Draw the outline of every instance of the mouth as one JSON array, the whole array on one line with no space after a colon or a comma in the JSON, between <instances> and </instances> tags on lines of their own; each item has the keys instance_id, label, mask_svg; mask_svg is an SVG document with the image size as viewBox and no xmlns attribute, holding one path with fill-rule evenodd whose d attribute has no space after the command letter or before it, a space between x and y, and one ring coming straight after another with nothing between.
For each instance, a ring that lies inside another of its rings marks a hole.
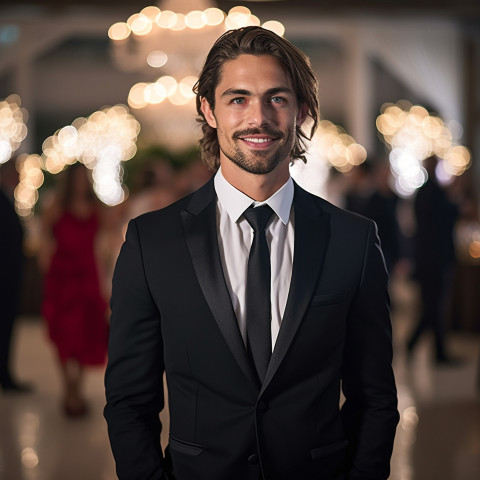
<instances>
[{"instance_id":1,"label":"mouth","mask_svg":"<svg viewBox=\"0 0 480 480\"><path fill-rule=\"evenodd\" d=\"M254 146L259 147L263 147L270 146L275 140L275 139L271 137L267 137L261 136L263 137L253 136L248 136L246 137L239 137L241 138L239 139L248 144L252 144Z\"/></svg>"},{"instance_id":2,"label":"mouth","mask_svg":"<svg viewBox=\"0 0 480 480\"><path fill-rule=\"evenodd\" d=\"M272 132L264 133L266 132L242 132L241 134L237 134L236 137L243 143L250 148L256 150L264 150L270 148L276 142L280 139L280 136L272 134Z\"/></svg>"}]
</instances>

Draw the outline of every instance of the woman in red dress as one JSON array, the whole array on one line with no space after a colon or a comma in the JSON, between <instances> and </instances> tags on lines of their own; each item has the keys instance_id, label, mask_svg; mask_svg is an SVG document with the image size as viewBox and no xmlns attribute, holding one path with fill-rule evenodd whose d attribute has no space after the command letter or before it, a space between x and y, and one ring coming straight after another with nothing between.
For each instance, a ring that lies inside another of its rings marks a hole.
<instances>
[{"instance_id":1,"label":"woman in red dress","mask_svg":"<svg viewBox=\"0 0 480 480\"><path fill-rule=\"evenodd\" d=\"M64 183L45 214L43 220L47 247L41 261L45 273L42 312L47 324L49 335L57 351L64 387L64 410L68 416L79 416L86 413L87 407L81 391L84 366L101 365L105 364L108 331L107 315L107 305L102 292L96 250L96 244L99 228L98 203L88 176L88 171L82 164L76 163L64 172Z\"/></svg>"}]
</instances>

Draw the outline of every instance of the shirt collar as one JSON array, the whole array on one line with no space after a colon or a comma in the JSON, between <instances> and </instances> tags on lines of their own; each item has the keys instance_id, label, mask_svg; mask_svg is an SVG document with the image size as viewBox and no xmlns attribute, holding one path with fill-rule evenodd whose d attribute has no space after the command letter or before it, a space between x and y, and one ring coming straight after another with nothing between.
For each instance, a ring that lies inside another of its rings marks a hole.
<instances>
[{"instance_id":1,"label":"shirt collar","mask_svg":"<svg viewBox=\"0 0 480 480\"><path fill-rule=\"evenodd\" d=\"M285 225L288 223L294 194L294 185L291 176L284 185L265 201L259 202L253 200L245 194L234 187L224 178L220 167L214 178L214 184L217 196L219 201L229 216L232 222L237 222L245 210L253 204L256 206L268 204Z\"/></svg>"}]
</instances>

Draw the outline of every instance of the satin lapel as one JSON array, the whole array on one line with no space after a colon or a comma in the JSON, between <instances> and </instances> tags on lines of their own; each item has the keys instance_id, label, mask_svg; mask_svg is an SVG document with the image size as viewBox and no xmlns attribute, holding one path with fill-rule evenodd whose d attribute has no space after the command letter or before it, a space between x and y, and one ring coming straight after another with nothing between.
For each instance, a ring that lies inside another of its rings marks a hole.
<instances>
[{"instance_id":1,"label":"satin lapel","mask_svg":"<svg viewBox=\"0 0 480 480\"><path fill-rule=\"evenodd\" d=\"M284 315L279 333L262 388L261 393L265 390L284 358L300 325L313 293L323 263L323 259L329 236L329 214L319 209L312 196L295 185L294 207L295 217L295 233L294 254L291 283Z\"/></svg>"},{"instance_id":2,"label":"satin lapel","mask_svg":"<svg viewBox=\"0 0 480 480\"><path fill-rule=\"evenodd\" d=\"M190 202L185 210L181 212L182 219L185 230L187 244L197 277L204 296L223 336L236 360L245 375L253 381L257 382L242 339L223 273L218 245L216 221L216 197L212 180L193 195Z\"/></svg>"}]
</instances>

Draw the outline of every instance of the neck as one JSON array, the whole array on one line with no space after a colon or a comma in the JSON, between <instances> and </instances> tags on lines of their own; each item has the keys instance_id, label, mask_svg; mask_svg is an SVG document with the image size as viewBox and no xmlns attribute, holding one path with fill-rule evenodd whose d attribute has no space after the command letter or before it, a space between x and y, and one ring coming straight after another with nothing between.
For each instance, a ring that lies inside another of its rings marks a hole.
<instances>
[{"instance_id":1,"label":"neck","mask_svg":"<svg viewBox=\"0 0 480 480\"><path fill-rule=\"evenodd\" d=\"M283 186L288 180L290 176L288 165L288 161L285 161L272 171L267 174L255 174L247 172L231 162L221 162L222 174L227 181L238 190L245 194L253 200L261 202L269 198Z\"/></svg>"}]
</instances>

